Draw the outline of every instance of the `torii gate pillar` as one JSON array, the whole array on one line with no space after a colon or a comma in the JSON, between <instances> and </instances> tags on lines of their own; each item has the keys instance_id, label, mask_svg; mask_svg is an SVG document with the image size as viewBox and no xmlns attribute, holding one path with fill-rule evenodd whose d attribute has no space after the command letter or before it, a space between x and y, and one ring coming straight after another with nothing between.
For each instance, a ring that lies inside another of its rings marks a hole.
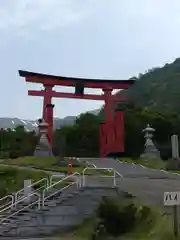
<instances>
[{"instance_id":1,"label":"torii gate pillar","mask_svg":"<svg viewBox=\"0 0 180 240\"><path fill-rule=\"evenodd\" d=\"M52 146L53 132L53 114L54 104L47 104L46 107L46 116L45 118L48 123L48 129L47 134L50 145Z\"/></svg>"}]
</instances>

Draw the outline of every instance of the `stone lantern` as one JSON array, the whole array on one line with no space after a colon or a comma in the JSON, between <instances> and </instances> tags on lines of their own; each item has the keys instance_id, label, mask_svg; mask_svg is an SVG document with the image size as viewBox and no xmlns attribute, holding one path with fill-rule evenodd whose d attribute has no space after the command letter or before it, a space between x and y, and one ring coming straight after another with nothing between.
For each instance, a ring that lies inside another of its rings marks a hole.
<instances>
[{"instance_id":1,"label":"stone lantern","mask_svg":"<svg viewBox=\"0 0 180 240\"><path fill-rule=\"evenodd\" d=\"M144 136L145 140L145 146L144 153L142 153L140 157L144 159L158 159L156 158L160 159L160 153L157 149L153 142L152 137L153 139L153 134L155 131L154 127L153 129L148 123L146 127L142 132L146 133L145 134Z\"/></svg>"},{"instance_id":2,"label":"stone lantern","mask_svg":"<svg viewBox=\"0 0 180 240\"><path fill-rule=\"evenodd\" d=\"M45 122L45 120L41 119L38 120L39 134L40 136L39 141L34 152L34 156L46 157L54 155L52 153L51 145L49 143L47 136L48 123Z\"/></svg>"}]
</instances>

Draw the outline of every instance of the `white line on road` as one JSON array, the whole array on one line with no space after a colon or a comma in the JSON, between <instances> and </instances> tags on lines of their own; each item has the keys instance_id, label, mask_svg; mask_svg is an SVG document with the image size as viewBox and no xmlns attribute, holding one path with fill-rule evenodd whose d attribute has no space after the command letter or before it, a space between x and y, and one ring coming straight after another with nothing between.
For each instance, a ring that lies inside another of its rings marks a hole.
<instances>
[{"instance_id":1,"label":"white line on road","mask_svg":"<svg viewBox=\"0 0 180 240\"><path fill-rule=\"evenodd\" d=\"M171 173L175 175L176 175L180 177L180 174L176 173Z\"/></svg>"},{"instance_id":2,"label":"white line on road","mask_svg":"<svg viewBox=\"0 0 180 240\"><path fill-rule=\"evenodd\" d=\"M97 168L95 164L92 164L94 168Z\"/></svg>"},{"instance_id":3,"label":"white line on road","mask_svg":"<svg viewBox=\"0 0 180 240\"><path fill-rule=\"evenodd\" d=\"M145 166L141 165L139 165L143 168L147 168Z\"/></svg>"},{"instance_id":4,"label":"white line on road","mask_svg":"<svg viewBox=\"0 0 180 240\"><path fill-rule=\"evenodd\" d=\"M169 173L168 172L162 169L160 171L165 173Z\"/></svg>"}]
</instances>

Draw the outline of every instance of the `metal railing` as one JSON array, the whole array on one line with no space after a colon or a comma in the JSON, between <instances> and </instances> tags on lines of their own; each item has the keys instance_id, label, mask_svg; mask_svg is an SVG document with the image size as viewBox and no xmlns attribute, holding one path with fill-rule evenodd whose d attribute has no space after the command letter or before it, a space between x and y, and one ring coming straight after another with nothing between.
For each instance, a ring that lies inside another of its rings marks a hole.
<instances>
[{"instance_id":1,"label":"metal railing","mask_svg":"<svg viewBox=\"0 0 180 240\"><path fill-rule=\"evenodd\" d=\"M11 200L2 205L0 205L0 209L3 209L7 207L7 206L11 206L11 209L14 202L14 196L12 195L9 195L5 196L1 198L0 197L0 202L3 201L3 202L7 200Z\"/></svg>"},{"instance_id":2,"label":"metal railing","mask_svg":"<svg viewBox=\"0 0 180 240\"><path fill-rule=\"evenodd\" d=\"M19 209L13 213L5 217L0 220L0 224L1 224L6 221L7 221L12 217L16 215L20 212L36 204L37 202L38 206L38 209L42 208L41 207L41 195L36 192L34 192L32 193L27 196L23 198L22 198L16 202L13 203L12 206L9 206L1 210L0 209L0 214L1 214L7 211L8 210L10 210L15 207L16 209L16 206L20 203L24 203L27 199L28 201L30 197L37 196L38 198L38 199L28 204L28 202L26 206L21 206L23 207Z\"/></svg>"},{"instance_id":3,"label":"metal railing","mask_svg":"<svg viewBox=\"0 0 180 240\"><path fill-rule=\"evenodd\" d=\"M39 184L43 182L46 184L42 186L37 189L36 189L33 191L31 191L31 193L34 192L37 192L41 189L45 187L46 189L49 185L49 181L48 178L42 178L44 179L40 179L40 180L35 182L28 186L30 188L34 187ZM22 196L19 195L24 194L24 188L22 188L22 189L16 192L15 195L14 202L16 202L20 199L24 197L24 195Z\"/></svg>"},{"instance_id":4,"label":"metal railing","mask_svg":"<svg viewBox=\"0 0 180 240\"><path fill-rule=\"evenodd\" d=\"M51 175L49 183L49 185L50 187L53 183L53 178L57 178L55 179L60 178L62 179L66 176L60 175L52 174L54 175Z\"/></svg>"},{"instance_id":5,"label":"metal railing","mask_svg":"<svg viewBox=\"0 0 180 240\"><path fill-rule=\"evenodd\" d=\"M62 179L62 180L67 177L65 177L65 176L53 174L54 175L51 175L49 183L49 186L53 185L53 178L57 178L55 179L60 178ZM73 173L75 174L68 175L68 179L71 179L76 178L77 181L81 180L80 179L81 174L77 172ZM81 185L81 182L80 183Z\"/></svg>"},{"instance_id":6,"label":"metal railing","mask_svg":"<svg viewBox=\"0 0 180 240\"><path fill-rule=\"evenodd\" d=\"M86 171L90 170L97 171L104 171L113 172L113 175L111 176L101 175L101 177L105 177L108 178L108 177L113 179L113 185L115 188L116 184L116 175L120 176L123 180L123 175L122 175L118 172L112 168L102 168L92 167L94 168L90 167L86 167L82 172L82 186L85 187L86 182L85 178L86 176L85 172L86 174Z\"/></svg>"},{"instance_id":7,"label":"metal railing","mask_svg":"<svg viewBox=\"0 0 180 240\"><path fill-rule=\"evenodd\" d=\"M42 208L44 208L45 200L46 200L51 197L59 193L64 191L66 189L73 185L76 185L78 190L80 187L81 189L81 174L77 172L74 173L52 184L45 189L43 190L42 197ZM71 183L66 186L61 188L56 191L55 191L51 194L47 196L45 196L45 193L49 191L51 189L64 182L68 180L69 180L71 179L73 180L72 183Z\"/></svg>"}]
</instances>

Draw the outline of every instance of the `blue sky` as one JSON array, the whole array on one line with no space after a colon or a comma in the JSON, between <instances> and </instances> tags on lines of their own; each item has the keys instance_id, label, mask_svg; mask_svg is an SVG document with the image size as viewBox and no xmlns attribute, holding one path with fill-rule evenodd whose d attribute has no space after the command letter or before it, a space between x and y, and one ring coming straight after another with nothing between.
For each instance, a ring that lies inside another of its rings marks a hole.
<instances>
[{"instance_id":1,"label":"blue sky","mask_svg":"<svg viewBox=\"0 0 180 240\"><path fill-rule=\"evenodd\" d=\"M42 99L38 97L31 97L27 95L27 89L40 89L41 86L34 84L26 84L23 79L18 76L18 69L21 69L65 76L97 78L124 79L131 77L143 72L147 69L157 66L161 66L167 62L173 61L176 57L180 57L180 0L120 0L0 0L0 95L1 108L0 117L16 117L28 119L33 119L41 117L42 111ZM55 112L55 116L62 117L69 115L76 115L82 112L98 108L103 104L101 102L65 99L56 99L52 101L56 105Z\"/></svg>"}]
</instances>

